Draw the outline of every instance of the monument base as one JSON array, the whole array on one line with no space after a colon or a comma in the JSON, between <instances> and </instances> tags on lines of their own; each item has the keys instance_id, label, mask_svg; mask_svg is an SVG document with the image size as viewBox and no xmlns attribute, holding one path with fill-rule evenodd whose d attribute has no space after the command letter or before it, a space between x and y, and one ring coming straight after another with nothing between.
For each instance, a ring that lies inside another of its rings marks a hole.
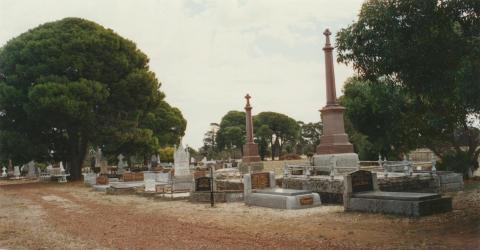
<instances>
[{"instance_id":1,"label":"monument base","mask_svg":"<svg viewBox=\"0 0 480 250\"><path fill-rule=\"evenodd\" d=\"M359 159L357 153L343 153L339 154L317 154L313 156L313 166L318 167L321 171L330 172L333 158L335 158L336 163L335 166L335 174L341 174L355 171L359 169Z\"/></svg>"},{"instance_id":2,"label":"monument base","mask_svg":"<svg viewBox=\"0 0 480 250\"><path fill-rule=\"evenodd\" d=\"M255 162L260 162L261 160L259 155L258 154L258 145L254 143L248 143L243 146L243 153L242 162L246 163Z\"/></svg>"},{"instance_id":3,"label":"monument base","mask_svg":"<svg viewBox=\"0 0 480 250\"><path fill-rule=\"evenodd\" d=\"M344 130L344 123L343 112L345 108L339 105L326 105L321 111L321 115L324 126L323 131L324 135L320 137L320 145L317 147L316 152L318 154L329 154L350 153L354 153L353 146L349 141L348 136Z\"/></svg>"}]
</instances>

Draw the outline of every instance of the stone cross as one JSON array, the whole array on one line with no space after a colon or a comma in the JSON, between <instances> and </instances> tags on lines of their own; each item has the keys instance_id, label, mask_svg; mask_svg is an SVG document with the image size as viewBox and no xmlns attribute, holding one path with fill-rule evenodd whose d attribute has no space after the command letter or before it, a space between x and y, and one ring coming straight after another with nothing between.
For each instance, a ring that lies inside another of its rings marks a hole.
<instances>
[{"instance_id":1,"label":"stone cross","mask_svg":"<svg viewBox=\"0 0 480 250\"><path fill-rule=\"evenodd\" d=\"M320 143L317 147L316 153L322 155L346 153L353 153L353 145L348 140L348 135L345 133L343 113L345 108L341 106L337 103L334 70L333 50L334 48L330 42L330 37L331 33L327 28L324 33L326 40L323 50L325 55L325 66L326 88L326 92L327 102L326 106L321 109L321 118L323 122L323 135L321 136Z\"/></svg>"},{"instance_id":2,"label":"stone cross","mask_svg":"<svg viewBox=\"0 0 480 250\"><path fill-rule=\"evenodd\" d=\"M243 150L243 154L242 161L245 163L255 162L259 162L260 158L258 152L258 145L254 143L253 138L253 130L252 113L251 115L252 108L250 104L250 100L251 96L247 93L245 97L246 101L246 104L245 108L246 114L246 141Z\"/></svg>"}]
</instances>

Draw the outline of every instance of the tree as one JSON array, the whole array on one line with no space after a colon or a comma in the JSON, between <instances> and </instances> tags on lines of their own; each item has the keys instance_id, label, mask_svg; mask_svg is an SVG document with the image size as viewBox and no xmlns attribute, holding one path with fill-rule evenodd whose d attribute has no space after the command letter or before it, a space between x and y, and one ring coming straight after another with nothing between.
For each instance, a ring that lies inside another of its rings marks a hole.
<instances>
[{"instance_id":1,"label":"tree","mask_svg":"<svg viewBox=\"0 0 480 250\"><path fill-rule=\"evenodd\" d=\"M468 164L463 172L478 168L479 139L475 132L475 120L480 117L480 103L476 97L480 94L480 16L480 2L475 0L455 1L427 0L423 1L407 0L370 0L363 4L357 21L337 34L338 61L352 64L361 77L374 82L381 77L385 78L404 88L412 102L414 108L413 112L420 118L415 126L419 131L421 142L440 156L467 154ZM468 136L466 145L460 145L459 133Z\"/></svg>"},{"instance_id":2,"label":"tree","mask_svg":"<svg viewBox=\"0 0 480 250\"><path fill-rule=\"evenodd\" d=\"M316 151L316 146L319 144L323 129L323 126L321 122L312 123L312 122L308 123L304 123L304 122L299 121L297 122L300 128L300 135L299 142L298 146L299 146L298 152L300 152L307 155L313 155Z\"/></svg>"},{"instance_id":3,"label":"tree","mask_svg":"<svg viewBox=\"0 0 480 250\"><path fill-rule=\"evenodd\" d=\"M243 154L243 144L245 144L245 112L237 111L229 111L226 115L222 117L216 139L219 150L230 149L234 146L239 149L240 149Z\"/></svg>"},{"instance_id":4,"label":"tree","mask_svg":"<svg viewBox=\"0 0 480 250\"><path fill-rule=\"evenodd\" d=\"M270 145L272 153L272 161L275 156L279 156L282 152L285 143L296 143L299 137L300 130L299 126L295 120L283 114L278 113L274 112L262 112L254 117L254 124L255 130L260 129L262 125L266 125L271 133L269 140Z\"/></svg>"},{"instance_id":5,"label":"tree","mask_svg":"<svg viewBox=\"0 0 480 250\"><path fill-rule=\"evenodd\" d=\"M0 51L0 72L2 76L0 80L0 154L3 159L11 158L15 161L24 162L33 159L40 161L62 160L68 163L72 179L80 179L81 168L88 146L101 147L104 151L113 153L125 150L132 153L148 154L158 147L161 139L165 139L164 144L175 141L183 134L186 123L179 110L171 107L164 100L164 94L159 91L160 84L148 67L148 57L137 49L134 43L93 22L77 18L66 18L59 21L43 24L9 41ZM162 125L176 124L178 128L174 133ZM26 148L14 146L17 142Z\"/></svg>"},{"instance_id":6,"label":"tree","mask_svg":"<svg viewBox=\"0 0 480 250\"><path fill-rule=\"evenodd\" d=\"M418 124L417 118L412 111L413 106L406 93L401 87L383 78L375 82L353 77L349 79L344 86L344 94L340 99L340 104L346 108L345 115L346 119L353 130L349 131L350 138L354 143L356 150L363 159L375 160L379 154L390 159L401 159L402 155L417 147L417 142L419 141L418 130L414 124Z\"/></svg>"}]
</instances>

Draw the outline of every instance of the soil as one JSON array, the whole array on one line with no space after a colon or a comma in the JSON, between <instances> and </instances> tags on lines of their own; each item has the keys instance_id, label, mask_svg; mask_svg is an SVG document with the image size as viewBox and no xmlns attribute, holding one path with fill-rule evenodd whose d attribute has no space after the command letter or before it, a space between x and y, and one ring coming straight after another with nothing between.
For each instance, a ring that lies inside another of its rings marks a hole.
<instances>
[{"instance_id":1,"label":"soil","mask_svg":"<svg viewBox=\"0 0 480 250\"><path fill-rule=\"evenodd\" d=\"M0 249L266 249L480 249L480 179L466 182L465 191L447 194L453 196L454 206L453 212L417 218L406 218L389 215L344 212L342 206L330 205L301 210L279 210L247 206L240 202L218 204L212 209L209 204L195 204L184 200L176 201L167 201L131 195L114 196L92 191L81 183L44 183L21 181L0 181Z\"/></svg>"}]
</instances>

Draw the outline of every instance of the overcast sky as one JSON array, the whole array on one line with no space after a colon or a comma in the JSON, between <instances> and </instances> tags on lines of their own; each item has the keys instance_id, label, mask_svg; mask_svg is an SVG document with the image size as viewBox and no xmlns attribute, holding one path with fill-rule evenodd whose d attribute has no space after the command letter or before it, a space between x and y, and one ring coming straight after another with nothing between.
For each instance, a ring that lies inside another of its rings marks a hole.
<instances>
[{"instance_id":1,"label":"overcast sky","mask_svg":"<svg viewBox=\"0 0 480 250\"><path fill-rule=\"evenodd\" d=\"M40 24L68 17L80 17L94 21L133 41L150 59L150 68L162 83L161 90L165 92L167 101L181 110L188 123L184 143L196 148L201 146L204 133L209 129L212 122L220 122L222 116L231 110L243 110L245 103L244 97L247 92L252 96L253 114L265 111L279 112L305 122L316 122L320 120L318 110L326 104L323 48L324 42L323 29L330 28L333 33L355 21L363 0L219 0L213 1L191 0L79 0L75 1L61 0L0 0L0 46L4 45L8 40ZM354 73L350 66L335 64L337 95L341 94L343 82Z\"/></svg>"}]
</instances>

